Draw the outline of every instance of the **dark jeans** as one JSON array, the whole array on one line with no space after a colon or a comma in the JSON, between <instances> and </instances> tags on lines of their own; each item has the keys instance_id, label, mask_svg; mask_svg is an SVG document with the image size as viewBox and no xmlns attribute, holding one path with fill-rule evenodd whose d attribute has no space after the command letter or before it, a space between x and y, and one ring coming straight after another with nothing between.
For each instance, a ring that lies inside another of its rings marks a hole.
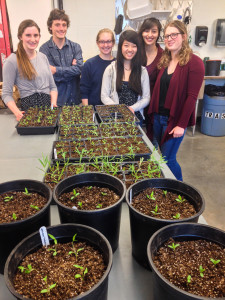
<instances>
[{"instance_id":1,"label":"dark jeans","mask_svg":"<svg viewBox=\"0 0 225 300\"><path fill-rule=\"evenodd\" d=\"M184 137L184 134L182 137L176 138L172 138L167 141L161 145L161 141L167 127L168 117L166 116L161 115L157 114L154 114L153 135L153 145L157 148L159 147L161 151L162 155L167 162L167 164L170 169L176 178L178 180L183 181L181 168L176 159L176 155L178 151L180 145ZM186 130L186 128L184 133L185 135Z\"/></svg>"}]
</instances>

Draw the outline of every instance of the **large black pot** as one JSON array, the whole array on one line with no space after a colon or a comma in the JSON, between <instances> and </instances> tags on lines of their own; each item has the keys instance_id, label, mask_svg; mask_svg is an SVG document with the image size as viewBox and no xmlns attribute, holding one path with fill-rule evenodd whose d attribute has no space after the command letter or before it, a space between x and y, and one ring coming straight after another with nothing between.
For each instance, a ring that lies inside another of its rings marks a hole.
<instances>
[{"instance_id":1,"label":"large black pot","mask_svg":"<svg viewBox=\"0 0 225 300\"><path fill-rule=\"evenodd\" d=\"M61 223L77 223L86 225L94 228L100 231L109 241L112 247L113 252L117 249L118 245L119 237L120 225L122 202L125 196L125 186L122 181L115 177L108 174L93 172L88 173L84 173L72 176L65 179L60 182L56 186L53 191L53 197L58 207L60 219ZM118 202L111 206L103 209L93 210L75 210L64 205L58 200L61 194L71 191L78 186L91 186L95 185L111 189L118 194L120 198Z\"/></svg>"},{"instance_id":2,"label":"large black pot","mask_svg":"<svg viewBox=\"0 0 225 300\"><path fill-rule=\"evenodd\" d=\"M170 224L186 222L197 222L199 217L203 212L205 207L205 203L203 198L201 194L193 187L183 182L172 179L162 179L149 179L140 181L134 184L128 188L126 195L126 200L129 207L130 221L131 233L132 253L137 262L143 266L149 269L149 265L147 255L147 244L150 238L154 232L163 227ZM151 217L141 213L135 209L132 205L132 197L133 197L149 187L152 188L161 188L175 193L184 195L187 200L192 204L193 204L197 212L196 214L189 218L184 219L164 220Z\"/></svg>"},{"instance_id":3,"label":"large black pot","mask_svg":"<svg viewBox=\"0 0 225 300\"><path fill-rule=\"evenodd\" d=\"M4 265L7 258L12 249L24 238L37 230L42 226L50 226L50 203L52 199L52 193L50 188L45 184L39 181L33 180L24 179L20 180L11 181L0 184L0 194L7 192L16 191L24 191L26 186L29 192L37 192L46 198L47 202L46 206L39 211L34 215L26 219L10 223L1 223L0 226L0 273L3 273L4 269Z\"/></svg>"},{"instance_id":4,"label":"large black pot","mask_svg":"<svg viewBox=\"0 0 225 300\"><path fill-rule=\"evenodd\" d=\"M183 223L181 224L176 224L167 226L157 231L151 238L147 246L147 253L150 265L152 269L153 273L153 288L154 300L198 300L204 300L215 299L215 298L211 298L199 296L192 294L180 289L171 283L163 277L156 267L154 263L152 258L156 253L159 248L171 237L177 241L181 240L183 241L188 240L201 239L205 239L212 242L218 243L225 247L225 232L216 228L207 225L191 223ZM217 299L225 299L225 297L221 298L216 298Z\"/></svg>"},{"instance_id":5,"label":"large black pot","mask_svg":"<svg viewBox=\"0 0 225 300\"><path fill-rule=\"evenodd\" d=\"M72 238L76 232L77 234L76 238L85 241L91 245L99 249L103 254L104 260L107 267L105 272L103 276L98 283L89 290L81 295L71 299L94 300L106 300L108 291L108 276L111 269L112 263L112 250L110 245L106 238L102 234L96 230L87 226L78 224L64 224L62 225L58 225L47 228L47 232L51 234L56 238L58 242L62 242L64 243L72 241ZM4 276L6 284L11 293L18 299L29 299L22 296L16 292L13 286L13 278L18 266L22 259L30 253L33 252L42 246L40 237L39 232L36 232L26 238L15 247L9 256L7 260L5 265Z\"/></svg>"}]
</instances>

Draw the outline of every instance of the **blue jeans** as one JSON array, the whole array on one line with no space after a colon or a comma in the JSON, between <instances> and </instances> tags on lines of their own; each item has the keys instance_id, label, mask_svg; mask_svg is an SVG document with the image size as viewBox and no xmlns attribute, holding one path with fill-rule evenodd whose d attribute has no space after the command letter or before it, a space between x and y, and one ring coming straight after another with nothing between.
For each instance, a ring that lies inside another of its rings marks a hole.
<instances>
[{"instance_id":1,"label":"blue jeans","mask_svg":"<svg viewBox=\"0 0 225 300\"><path fill-rule=\"evenodd\" d=\"M167 162L167 164L170 169L176 178L178 180L183 181L181 168L176 159L176 155L178 151L180 145L184 137L184 135L182 137L176 138L172 138L167 141L161 145L161 141L163 137L167 127L168 117L166 116L161 115L157 114L154 114L153 133L153 145L157 148L159 147L161 151L162 155ZM184 134L185 134L186 130L185 130Z\"/></svg>"}]
</instances>

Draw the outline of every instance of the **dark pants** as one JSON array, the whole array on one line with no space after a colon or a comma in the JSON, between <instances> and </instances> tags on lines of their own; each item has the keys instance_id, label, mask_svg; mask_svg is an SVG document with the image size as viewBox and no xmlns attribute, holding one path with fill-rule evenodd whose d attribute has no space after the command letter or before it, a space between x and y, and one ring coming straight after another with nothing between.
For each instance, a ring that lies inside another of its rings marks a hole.
<instances>
[{"instance_id":1,"label":"dark pants","mask_svg":"<svg viewBox=\"0 0 225 300\"><path fill-rule=\"evenodd\" d=\"M180 145L184 137L184 135L182 137L176 138L172 138L167 141L161 145L161 141L163 137L167 127L168 117L166 116L161 115L157 114L154 114L153 135L153 145L157 148L159 147L161 151L162 155L167 162L167 164L170 169L176 178L178 180L183 181L181 168L176 159L176 156ZM185 134L186 130L185 130L184 134Z\"/></svg>"}]
</instances>

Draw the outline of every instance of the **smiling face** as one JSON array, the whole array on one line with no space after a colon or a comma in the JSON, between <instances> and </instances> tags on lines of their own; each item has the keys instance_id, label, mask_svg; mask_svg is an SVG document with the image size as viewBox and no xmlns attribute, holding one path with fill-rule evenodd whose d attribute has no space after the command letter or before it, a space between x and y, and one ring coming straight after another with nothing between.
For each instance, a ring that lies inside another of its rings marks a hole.
<instances>
[{"instance_id":1,"label":"smiling face","mask_svg":"<svg viewBox=\"0 0 225 300\"><path fill-rule=\"evenodd\" d=\"M67 27L67 22L62 20L53 20L52 25L50 28L51 32L52 30L53 40L56 39L64 39L66 35L68 26Z\"/></svg>"},{"instance_id":2,"label":"smiling face","mask_svg":"<svg viewBox=\"0 0 225 300\"><path fill-rule=\"evenodd\" d=\"M32 51L36 49L39 43L40 38L40 34L38 30L35 26L31 26L33 27L27 27L22 34L22 36L20 38L23 44L23 46L26 52L28 52Z\"/></svg>"},{"instance_id":3,"label":"smiling face","mask_svg":"<svg viewBox=\"0 0 225 300\"><path fill-rule=\"evenodd\" d=\"M156 44L157 40L159 36L159 34L158 27L156 25L151 28L152 29L147 29L142 32L142 37L146 46L148 46Z\"/></svg>"},{"instance_id":4,"label":"smiling face","mask_svg":"<svg viewBox=\"0 0 225 300\"><path fill-rule=\"evenodd\" d=\"M137 52L137 45L131 42L129 42L126 40L125 39L122 45L122 54L125 60L132 60L136 54Z\"/></svg>"},{"instance_id":5,"label":"smiling face","mask_svg":"<svg viewBox=\"0 0 225 300\"><path fill-rule=\"evenodd\" d=\"M108 32L102 32L99 36L97 43L97 45L100 51L100 53L107 56L107 55L111 55L112 49L114 45L113 39L112 35Z\"/></svg>"},{"instance_id":6,"label":"smiling face","mask_svg":"<svg viewBox=\"0 0 225 300\"><path fill-rule=\"evenodd\" d=\"M183 42L186 37L186 35L185 34L181 34L177 28L175 27L169 27L171 26L167 27L165 33L164 37L165 47L170 51L176 54L180 51ZM172 35L173 37L171 37L171 33ZM173 34L174 34L176 35L173 36Z\"/></svg>"}]
</instances>

